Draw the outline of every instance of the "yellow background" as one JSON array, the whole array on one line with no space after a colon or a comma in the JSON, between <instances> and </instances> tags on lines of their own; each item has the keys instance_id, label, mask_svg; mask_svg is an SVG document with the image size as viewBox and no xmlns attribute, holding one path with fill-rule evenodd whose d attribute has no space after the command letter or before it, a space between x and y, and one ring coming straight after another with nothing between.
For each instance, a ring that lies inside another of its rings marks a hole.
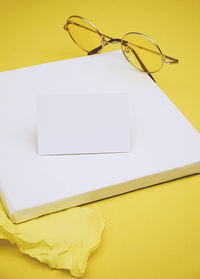
<instances>
[{"instance_id":1,"label":"yellow background","mask_svg":"<svg viewBox=\"0 0 200 279\"><path fill-rule=\"evenodd\" d=\"M85 0L34 0L0 0L0 67L1 71L85 55L79 48L75 46L63 29L64 24L68 16L75 14L84 16L94 23L101 31L109 35L119 37L128 32L135 31L146 34L155 40L166 54L179 58L181 62L177 65L165 65L163 69L154 76L160 87L200 132L200 80L199 76L200 58L199 50L200 46L200 5L198 0L171 0L167 1L155 0L117 0L113 1L103 0L97 1ZM114 278L159 279L196 279L200 278L200 176L197 175L135 192L108 199L97 203L106 221L106 227L100 247L91 255L84 279L110 279ZM72 278L67 272L51 269L47 266L20 253L16 247L11 245L6 241L0 241L0 279L46 278L51 279ZM106 49L111 50L112 46Z\"/></svg>"}]
</instances>

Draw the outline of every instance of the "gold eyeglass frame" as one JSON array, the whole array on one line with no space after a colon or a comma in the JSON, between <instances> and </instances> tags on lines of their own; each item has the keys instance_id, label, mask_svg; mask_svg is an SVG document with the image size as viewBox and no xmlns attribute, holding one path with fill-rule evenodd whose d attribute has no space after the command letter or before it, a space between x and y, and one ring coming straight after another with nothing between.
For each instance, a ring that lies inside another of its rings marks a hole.
<instances>
[{"instance_id":1,"label":"gold eyeglass frame","mask_svg":"<svg viewBox=\"0 0 200 279\"><path fill-rule=\"evenodd\" d=\"M125 34L122 38L123 39L113 38L111 37L102 33L89 21L83 17L77 15L73 15L68 18L66 23L64 26L65 31L67 31L74 42L77 45L89 55L98 53L102 52L104 47L109 44L115 44L120 43L123 54L129 63L140 71L145 72L155 81L151 74L154 73L158 72L163 67L164 63L167 64L176 64L179 62L178 59L172 57L164 54L162 52L158 45L150 38L147 36L141 33L135 32L130 32ZM71 34L69 28L68 29L69 24L73 24L88 30L96 33L100 36L101 46L100 46L93 50L89 52L85 49L80 46L75 40ZM140 58L134 50L127 45L128 42L130 46L131 45L132 45L136 46L141 49L144 49L157 55L161 55L161 64L160 68L154 71L148 71ZM157 48L158 52L126 41L124 39L127 35L131 35L129 34L134 34L139 35L145 38L155 45L156 49ZM127 46L133 53L137 59L141 67L141 68L138 67L132 64L129 60L125 54L123 49L123 45ZM93 29L91 29L85 26L70 20L75 17L82 20L89 24ZM143 70L140 69L142 68Z\"/></svg>"}]
</instances>

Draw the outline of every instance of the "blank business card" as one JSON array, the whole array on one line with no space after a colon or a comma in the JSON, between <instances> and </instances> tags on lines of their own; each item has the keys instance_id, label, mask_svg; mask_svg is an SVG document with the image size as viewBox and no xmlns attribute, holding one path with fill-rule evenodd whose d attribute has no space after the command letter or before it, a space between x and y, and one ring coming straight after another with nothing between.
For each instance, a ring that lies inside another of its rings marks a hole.
<instances>
[{"instance_id":1,"label":"blank business card","mask_svg":"<svg viewBox=\"0 0 200 279\"><path fill-rule=\"evenodd\" d=\"M125 152L130 152L131 146L128 106L128 98L127 94L121 94L86 94L52 95L41 95L37 96L38 130L38 151L39 155L77 154L87 153L102 153Z\"/></svg>"}]
</instances>

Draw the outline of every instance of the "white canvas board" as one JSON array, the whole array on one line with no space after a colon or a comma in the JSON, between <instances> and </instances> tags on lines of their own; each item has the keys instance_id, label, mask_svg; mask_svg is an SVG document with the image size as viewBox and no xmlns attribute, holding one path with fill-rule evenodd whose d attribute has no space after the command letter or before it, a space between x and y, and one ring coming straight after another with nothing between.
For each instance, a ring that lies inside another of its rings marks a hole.
<instances>
[{"instance_id":1,"label":"white canvas board","mask_svg":"<svg viewBox=\"0 0 200 279\"><path fill-rule=\"evenodd\" d=\"M130 152L131 146L128 106L128 98L127 94L110 94L85 94L41 95L37 96L37 127L38 153L41 155L53 155L102 153L125 152Z\"/></svg>"},{"instance_id":2,"label":"white canvas board","mask_svg":"<svg viewBox=\"0 0 200 279\"><path fill-rule=\"evenodd\" d=\"M184 116L152 80L147 75L136 70L127 62L120 51L113 52L61 61L0 73L0 182L1 196L9 216L13 222L21 222L48 213L134 190L191 174L198 173L200 169L200 141L199 134ZM37 156L37 116L35 102L36 96L40 94L77 94L101 94L109 92L111 94L121 93L128 94L128 102L130 117L131 143L132 147L130 153L95 154L51 156Z\"/></svg>"}]
</instances>

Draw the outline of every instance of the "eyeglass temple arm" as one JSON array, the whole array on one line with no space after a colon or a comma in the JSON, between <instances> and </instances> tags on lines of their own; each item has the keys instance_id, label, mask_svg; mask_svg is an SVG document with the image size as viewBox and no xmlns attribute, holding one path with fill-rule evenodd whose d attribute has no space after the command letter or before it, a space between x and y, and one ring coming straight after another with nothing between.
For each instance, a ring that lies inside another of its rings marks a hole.
<instances>
[{"instance_id":1,"label":"eyeglass temple arm","mask_svg":"<svg viewBox=\"0 0 200 279\"><path fill-rule=\"evenodd\" d=\"M133 49L129 47L132 52L140 64L144 72L146 72L154 82L156 82L152 75L150 73L149 74L147 69L146 67L143 63L138 54ZM91 55L96 53L103 47L101 46L99 47L98 47L89 52L88 51L88 55ZM110 40L106 42L108 43L114 43L121 42L121 39L110 39Z\"/></svg>"},{"instance_id":2,"label":"eyeglass temple arm","mask_svg":"<svg viewBox=\"0 0 200 279\"><path fill-rule=\"evenodd\" d=\"M164 54L162 54L163 58L164 58L164 62L166 63L170 63L170 64L174 63L178 63L180 61L177 59ZM148 51L157 55L160 55L160 53L156 51L149 49L139 45L128 42L129 44L137 47L144 50ZM171 61L166 61L169 60Z\"/></svg>"},{"instance_id":3,"label":"eyeglass temple arm","mask_svg":"<svg viewBox=\"0 0 200 279\"><path fill-rule=\"evenodd\" d=\"M149 74L147 69L146 67L143 63L138 54L133 49L129 47L132 52L140 64L144 72L146 72L154 82L156 82L152 75L150 73ZM88 51L88 55L91 55L97 53L100 49L101 51L102 46L100 46L96 48L89 52ZM114 43L121 42L121 39L117 39L111 38L110 40L106 41L109 45L109 43ZM127 45L127 42L126 43Z\"/></svg>"},{"instance_id":4,"label":"eyeglass temple arm","mask_svg":"<svg viewBox=\"0 0 200 279\"><path fill-rule=\"evenodd\" d=\"M180 61L178 59L168 56L164 54L163 53L164 62L167 63L172 64L176 64Z\"/></svg>"},{"instance_id":5,"label":"eyeglass temple arm","mask_svg":"<svg viewBox=\"0 0 200 279\"><path fill-rule=\"evenodd\" d=\"M94 33L97 33L97 30L94 30L88 27L75 22L70 20L71 21L67 22L64 26L64 29L68 32L69 32L68 25L69 24L73 24L77 26L85 29L90 31ZM99 32L100 31L98 31L100 35L101 35L107 38L111 39L111 37L109 37L109 36Z\"/></svg>"},{"instance_id":6,"label":"eyeglass temple arm","mask_svg":"<svg viewBox=\"0 0 200 279\"><path fill-rule=\"evenodd\" d=\"M156 83L155 79L153 77L149 72L148 74L148 69L146 67L143 63L138 54L131 48L130 49L137 59L141 66L145 73L146 72L152 80Z\"/></svg>"}]
</instances>

